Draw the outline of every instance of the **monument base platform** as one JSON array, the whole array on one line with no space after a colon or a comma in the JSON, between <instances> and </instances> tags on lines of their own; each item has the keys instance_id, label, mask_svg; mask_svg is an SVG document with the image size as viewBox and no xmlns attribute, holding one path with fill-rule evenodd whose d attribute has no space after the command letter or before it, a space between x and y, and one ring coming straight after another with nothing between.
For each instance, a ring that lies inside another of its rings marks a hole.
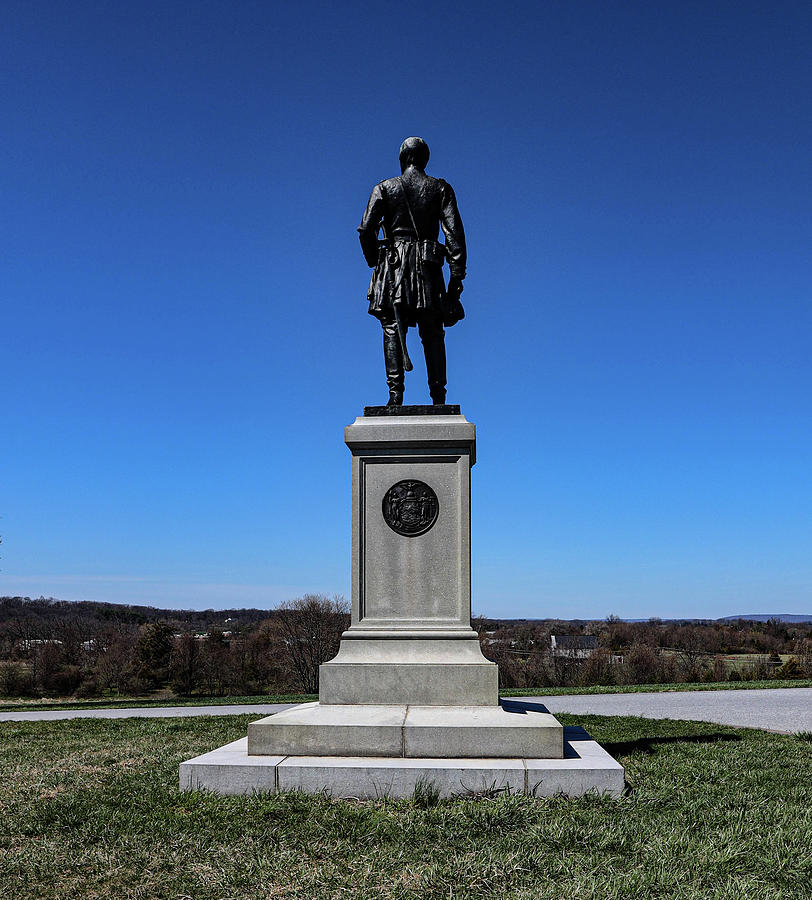
<instances>
[{"instance_id":1,"label":"monument base platform","mask_svg":"<svg viewBox=\"0 0 812 900\"><path fill-rule=\"evenodd\" d=\"M350 705L337 705L314 702L288 709L250 724L248 730L248 754L255 755L433 758L564 758L563 727L543 706L504 699L498 706Z\"/></svg>"},{"instance_id":2,"label":"monument base platform","mask_svg":"<svg viewBox=\"0 0 812 900\"><path fill-rule=\"evenodd\" d=\"M384 797L408 798L421 786L437 791L441 797L492 795L496 793L524 793L536 796L556 796L578 797L591 792L619 798L624 788L624 769L580 727L565 727L564 732L564 757L559 759L519 758L434 758L249 755L247 737L180 764L180 786L182 790L207 790L224 795L240 795L263 791L280 792L301 790L310 793L326 791L334 797L368 799Z\"/></svg>"}]
</instances>

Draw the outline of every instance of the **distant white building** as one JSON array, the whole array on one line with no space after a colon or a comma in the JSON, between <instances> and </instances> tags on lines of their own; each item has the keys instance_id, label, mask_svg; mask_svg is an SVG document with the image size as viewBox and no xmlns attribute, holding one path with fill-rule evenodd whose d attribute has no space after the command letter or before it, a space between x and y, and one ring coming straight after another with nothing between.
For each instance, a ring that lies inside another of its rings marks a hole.
<instances>
[{"instance_id":1,"label":"distant white building","mask_svg":"<svg viewBox=\"0 0 812 900\"><path fill-rule=\"evenodd\" d=\"M553 655L581 659L588 658L598 647L598 640L596 635L557 635L551 634L551 648Z\"/></svg>"},{"instance_id":2,"label":"distant white building","mask_svg":"<svg viewBox=\"0 0 812 900\"><path fill-rule=\"evenodd\" d=\"M24 651L30 651L42 646L49 645L62 646L63 642L57 639L23 639L19 641L19 647Z\"/></svg>"}]
</instances>

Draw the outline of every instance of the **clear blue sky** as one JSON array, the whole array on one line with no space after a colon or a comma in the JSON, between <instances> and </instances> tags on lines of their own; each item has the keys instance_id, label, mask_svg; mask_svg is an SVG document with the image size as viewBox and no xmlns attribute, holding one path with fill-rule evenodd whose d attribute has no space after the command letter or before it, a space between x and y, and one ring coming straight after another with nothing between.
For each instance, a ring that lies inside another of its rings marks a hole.
<instances>
[{"instance_id":1,"label":"clear blue sky","mask_svg":"<svg viewBox=\"0 0 812 900\"><path fill-rule=\"evenodd\" d=\"M448 332L449 397L478 428L478 462L473 472L474 612L507 616L716 616L744 612L812 613L812 436L810 355L812 266L812 6L807 2L574 2L469 3L7 2L0 28L2 241L2 380L0 460L0 593L187 607L269 606L307 591L349 592L350 460L342 430L368 404L386 401L378 324L364 310L368 277L355 231L373 183L397 173L397 148L405 135L422 134L433 152L428 171L453 183L468 235L467 319ZM407 381L406 402L427 401L423 360Z\"/></svg>"}]
</instances>

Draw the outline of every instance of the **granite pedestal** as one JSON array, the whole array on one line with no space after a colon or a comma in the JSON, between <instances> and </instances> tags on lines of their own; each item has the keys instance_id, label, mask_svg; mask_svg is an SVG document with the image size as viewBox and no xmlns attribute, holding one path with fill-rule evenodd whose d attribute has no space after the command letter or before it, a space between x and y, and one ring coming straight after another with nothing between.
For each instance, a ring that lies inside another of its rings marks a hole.
<instances>
[{"instance_id":1,"label":"granite pedestal","mask_svg":"<svg viewBox=\"0 0 812 900\"><path fill-rule=\"evenodd\" d=\"M345 430L345 441L352 454L352 616L336 657L320 667L319 702L301 705L250 724L247 740L183 764L180 781L185 788L206 787L229 794L232 776L236 791L270 788L270 768L277 770L273 789L329 790L340 796L365 796L384 785L393 797L411 793L418 780L436 780L446 793L464 793L472 779L529 790L528 772L546 773L545 762L554 763L556 791L580 793L591 788L617 793L622 787L622 769L607 756L600 764L615 775L592 782L585 775L597 751L568 756L562 725L543 708L498 699L498 667L483 656L477 633L471 628L470 471L475 462L475 429L455 407L370 408ZM577 757L578 779L560 775L571 770Z\"/></svg>"}]
</instances>

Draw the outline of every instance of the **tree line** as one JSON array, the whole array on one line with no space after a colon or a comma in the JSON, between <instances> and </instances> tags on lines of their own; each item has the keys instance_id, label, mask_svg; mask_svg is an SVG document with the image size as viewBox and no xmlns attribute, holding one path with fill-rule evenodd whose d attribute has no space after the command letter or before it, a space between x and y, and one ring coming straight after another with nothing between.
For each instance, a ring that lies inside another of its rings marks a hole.
<instances>
[{"instance_id":1,"label":"tree line","mask_svg":"<svg viewBox=\"0 0 812 900\"><path fill-rule=\"evenodd\" d=\"M67 696L90 697L172 691L179 696L203 696L318 693L318 665L336 655L341 634L349 626L349 607L342 597L309 594L270 610L242 609L195 611L160 610L152 607L8 597L0 598L0 696ZM746 620L718 622L670 621L625 622L614 616L604 621L504 620L477 617L473 620L485 656L499 663L501 687L743 680L773 677L812 677L812 623L755 622ZM582 656L553 653L551 634L589 636L595 646ZM736 654L749 654L746 658L730 660Z\"/></svg>"},{"instance_id":2,"label":"tree line","mask_svg":"<svg viewBox=\"0 0 812 900\"><path fill-rule=\"evenodd\" d=\"M0 696L65 696L92 697L119 694L139 694L169 689L180 695L247 695L296 692L315 693L318 689L318 665L336 654L342 632L350 625L348 606L342 597L309 594L271 610L177 611L103 604L67 603L50 599L0 598Z\"/></svg>"},{"instance_id":3,"label":"tree line","mask_svg":"<svg viewBox=\"0 0 812 900\"><path fill-rule=\"evenodd\" d=\"M611 616L603 621L519 621L491 620L481 617L473 619L485 654L500 664L500 684L504 687L527 687L751 681L768 679L812 678L812 623L786 623L776 619L760 622L742 619L721 621L662 620L656 617L644 622L630 622ZM582 655L552 652L552 634L594 637L595 647Z\"/></svg>"}]
</instances>

